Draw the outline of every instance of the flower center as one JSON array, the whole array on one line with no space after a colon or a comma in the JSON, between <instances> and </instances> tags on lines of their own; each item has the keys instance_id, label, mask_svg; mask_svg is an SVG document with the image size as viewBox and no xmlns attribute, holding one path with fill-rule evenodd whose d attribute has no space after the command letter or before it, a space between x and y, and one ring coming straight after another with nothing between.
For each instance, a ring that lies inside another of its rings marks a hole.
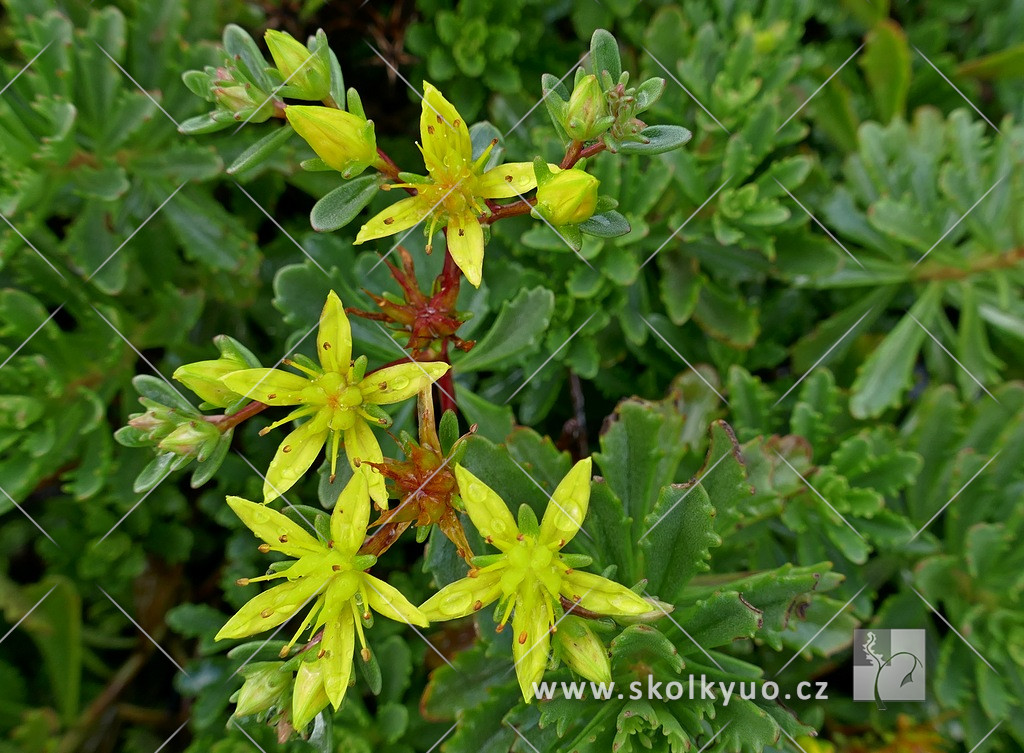
<instances>
[{"instance_id":1,"label":"flower center","mask_svg":"<svg viewBox=\"0 0 1024 753\"><path fill-rule=\"evenodd\" d=\"M322 403L330 412L329 428L336 431L343 431L352 427L357 419L357 410L363 401L362 394L358 386L348 384L342 375L336 372L327 372L317 379L311 389L316 390L318 394L316 402Z\"/></svg>"}]
</instances>

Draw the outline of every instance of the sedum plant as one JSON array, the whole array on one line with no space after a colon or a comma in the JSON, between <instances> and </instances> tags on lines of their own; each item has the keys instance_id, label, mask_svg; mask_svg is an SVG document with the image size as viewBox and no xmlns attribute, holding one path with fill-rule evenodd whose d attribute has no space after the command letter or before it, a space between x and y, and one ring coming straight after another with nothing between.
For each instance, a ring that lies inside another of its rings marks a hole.
<instances>
[{"instance_id":1,"label":"sedum plant","mask_svg":"<svg viewBox=\"0 0 1024 753\"><path fill-rule=\"evenodd\" d=\"M319 712L329 703L339 709L350 681L354 638L358 635L370 688L378 692L382 673L362 635L373 610L413 626L467 617L498 601L494 622L498 635L509 621L520 714L529 708L552 661L590 679L610 680L623 652L638 652L672 673L680 672L679 649L657 627L675 611L696 631L725 618L738 620L738 637L752 637L779 602L803 598L811 572L773 569L750 581L749 601L737 592L699 586L685 592L686 580L668 579L672 560L692 575L707 569L708 549L722 542L712 528L713 505L703 486L672 487L678 470L669 463L650 482L656 503L614 483L596 500L601 527L624 515L663 526L643 546L643 560L616 561L611 555L622 543L571 550L577 533L584 529L592 493L592 460L585 457L554 481L543 511L524 501L515 520L502 497L518 498L529 470L513 484L499 472L512 450L471 435L455 456L458 359L452 359L450 345L472 360L477 344L458 337L462 316L452 310L446 328L417 326L437 294L456 301L462 275L476 288L483 282L486 239L494 222L526 214L554 231L577 253L585 233L610 238L630 231L586 166L597 153L655 155L684 145L690 133L679 126L648 126L637 118L658 100L665 82L656 78L630 89L613 36L597 31L591 46L592 73L580 68L572 92L555 86L551 113L566 150L558 165L542 159L504 163L488 123L470 127L438 89L425 82L420 127L426 176L403 171L377 144L354 89L339 102L340 70L318 36L307 46L267 33L280 85L269 97L273 108L247 110L220 89L230 77L255 101L264 65L252 59L252 45L233 27L225 40L240 51L220 70L185 74L190 87L215 102L206 126L188 126L198 133L243 117L287 120L240 160L248 166L268 158L293 127L318 156L305 169L336 172L342 182L313 208L313 222L335 229L345 226L381 191L403 190L411 195L377 212L354 237L357 244L424 226L428 256L441 229L444 261L432 298L420 291L412 253L402 248L403 270L389 266L405 299L374 297L379 313L351 309L352 314L386 322L407 335L409 348L398 361L371 368L365 356L352 360L352 328L339 297L332 289L316 326L316 361L298 354L283 362L304 374L252 367L253 355L232 341L221 340L222 359L181 366L174 376L221 415L174 414L174 407L145 397L147 410L126 429L133 444L155 443L176 468L194 456L206 462L206 444L183 447L159 435L177 421L169 436L200 431L216 446L228 441L221 428L251 420L268 406L300 406L259 432L301 420L281 444L264 477L264 505L281 498L313 531L266 506L230 496L230 507L264 542L259 551L284 553L295 562L274 565L266 576L239 578L239 586L277 578L286 581L249 600L214 637L241 639L281 625L312 601L313 605L276 663L261 663L245 672L235 715L256 715L276 725L281 740L292 734L320 736L330 717ZM762 705L666 711L643 718L652 730L663 726L674 748L737 726L718 743L723 750L738 746L744 727L756 732L754 748L778 741L781 733L810 731L768 700ZM396 589L365 571L376 567L406 528L393 526L407 504L451 510L416 521L446 523L428 545L428 562L440 589L417 609ZM394 422L382 407L418 395L417 442L401 440L405 459L385 459L368 425ZM325 514L287 501L287 494L312 465L325 443L329 445L323 486L333 510L328 524ZM564 463L564 456L541 444L542 477ZM454 485L423 490L442 468L454 462ZM560 738L570 734L564 722L545 710L538 719ZM378 522L385 534L368 535L370 498L384 511ZM614 476L617 446L602 452L598 462ZM643 742L651 730L631 723L622 738ZM669 500L674 488L697 490L684 507ZM758 586L777 583L783 591L760 603ZM342 446L352 466L342 481L336 460ZM449 412L434 426L433 391ZM727 677L748 673L707 656ZM466 577L456 580L453 558L471 563ZM604 576L578 570L594 560L606 569ZM788 629L773 613L768 628L774 635ZM321 105L293 105L288 99L323 100ZM408 478L429 475L411 494ZM296 640L308 629L311 639L295 651ZM501 552L483 555L479 539ZM463 513L474 524L472 537L464 530ZM709 733L700 718L717 718ZM690 542L683 548L673 541L680 534ZM815 584L830 568L822 562Z\"/></svg>"},{"instance_id":2,"label":"sedum plant","mask_svg":"<svg viewBox=\"0 0 1024 753\"><path fill-rule=\"evenodd\" d=\"M0 560L0 751L199 751L609 751L1002 753L1020 747L1019 424L1019 299L1019 4L838 3L834 8L801 0L558 3L418 0L388 4L147 2L111 5L5 0L0 18ZM926 629L927 702L878 708L849 698L853 629ZM784 697L799 680L827 683L829 698Z\"/></svg>"}]
</instances>

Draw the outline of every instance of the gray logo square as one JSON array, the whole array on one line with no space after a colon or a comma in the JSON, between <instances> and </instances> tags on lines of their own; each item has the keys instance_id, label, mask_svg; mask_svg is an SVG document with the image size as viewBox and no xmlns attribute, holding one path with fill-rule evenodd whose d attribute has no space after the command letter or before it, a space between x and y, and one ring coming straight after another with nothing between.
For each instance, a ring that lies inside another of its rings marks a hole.
<instances>
[{"instance_id":1,"label":"gray logo square","mask_svg":"<svg viewBox=\"0 0 1024 753\"><path fill-rule=\"evenodd\" d=\"M853 695L854 701L875 701L879 709L886 709L885 702L924 701L926 688L925 660L926 634L925 629L879 629L859 630L854 632L853 659L854 666Z\"/></svg>"}]
</instances>

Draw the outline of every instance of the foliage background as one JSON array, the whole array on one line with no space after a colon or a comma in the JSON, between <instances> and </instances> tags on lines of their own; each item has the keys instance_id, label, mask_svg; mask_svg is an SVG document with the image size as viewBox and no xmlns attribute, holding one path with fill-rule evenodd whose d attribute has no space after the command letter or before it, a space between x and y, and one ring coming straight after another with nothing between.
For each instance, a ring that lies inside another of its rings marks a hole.
<instances>
[{"instance_id":1,"label":"foliage background","mask_svg":"<svg viewBox=\"0 0 1024 753\"><path fill-rule=\"evenodd\" d=\"M481 291L464 290L469 336L483 341L458 380L464 413L486 439L501 443L519 423L507 452L537 472L592 449L614 488L613 466L642 436L664 437L661 481L685 481L700 470L717 418L734 426L756 494L743 507L720 506L712 574L829 562L846 578L777 638L752 633L723 649L773 671L823 626L828 626L788 672L831 681L835 697L797 712L841 750L876 750L913 740L927 749L1015 749L1024 744L1024 618L1017 539L1022 532L1022 270L1024 3L740 1L673 4L627 0L319 3L59 3L6 0L0 25L4 89L0 97L0 488L0 603L7 626L0 647L0 749L154 751L177 730L167 749L246 751L274 743L260 727L227 727L232 665L209 639L241 597L232 581L260 569L257 551L223 504L224 493L254 496L274 447L245 425L217 477L197 490L180 471L147 493L132 490L150 456L115 445L111 435L137 407L130 379L212 356L211 337L226 332L275 360L302 339L332 285L348 305L371 306L361 290L389 285L373 251L354 250L347 232L319 236L309 230L308 207L335 184L329 174L300 171L305 152L293 143L257 172L228 177L223 168L266 131L255 125L211 137L182 137L174 125L203 110L180 80L181 71L216 63L224 23L305 33L324 27L384 146L400 164L413 164L418 102L391 67L410 81L432 80L470 117L495 123L511 156L556 158L561 149L542 105L520 120L540 98L540 74L569 72L598 26L615 31L631 70L670 79L652 120L683 124L696 134L688 148L652 159L598 159L596 173L634 229L617 241L587 240L585 267L547 229L524 218L496 226ZM506 710L456 692L438 664L416 636L383 626L386 685L378 699L363 691L339 715L334 748L426 750L459 718L449 750L528 748L499 723ZM929 628L929 702L881 714L846 701L853 624ZM426 595L440 565L423 570L421 548L409 540L385 561L410 595ZM354 323L358 347L383 362L398 354L376 326ZM452 655L472 641L463 631L443 630L435 637ZM489 682L482 648L460 658ZM314 477L299 490L304 502L327 501ZM816 494L829 500L861 533L848 534ZM813 490L779 463L779 454L805 475ZM919 537L910 538L955 495L952 503ZM510 475L508 483L526 497L530 482Z\"/></svg>"}]
</instances>

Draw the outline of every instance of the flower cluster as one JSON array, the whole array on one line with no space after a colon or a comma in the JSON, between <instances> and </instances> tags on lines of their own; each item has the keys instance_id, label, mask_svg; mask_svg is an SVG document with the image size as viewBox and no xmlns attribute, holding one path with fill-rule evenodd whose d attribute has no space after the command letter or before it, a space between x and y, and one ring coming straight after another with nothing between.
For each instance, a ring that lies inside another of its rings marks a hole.
<instances>
[{"instance_id":1,"label":"flower cluster","mask_svg":"<svg viewBox=\"0 0 1024 753\"><path fill-rule=\"evenodd\" d=\"M353 355L353 332L341 299L329 291L318 323L315 359L297 354L281 361L285 368L265 368L241 343L219 338L221 358L182 365L173 376L201 399L199 410L146 383L145 413L133 417L121 440L157 446L171 470L194 458L215 467L229 448L233 427L268 409L290 408L258 433L290 424L264 476L262 503L228 496L228 505L261 541L260 551L290 558L237 585L277 582L248 601L217 633L216 639L241 639L274 629L306 611L277 661L252 663L236 696L236 715L275 714L282 737L305 728L328 704L339 709L352 678L357 639L363 665L377 667L364 633L376 614L414 626L468 617L494 602L499 633L511 621L513 662L526 703L553 656L584 677L606 681L611 675L607 648L589 623L604 616L632 619L653 613L652 604L627 587L581 569L591 558L563 551L583 525L590 499L591 460L581 459L555 488L540 522L530 506L521 506L516 521L500 495L464 465L475 428L460 436L451 354L475 347L457 334L468 315L457 310L461 277L477 288L483 284L484 249L494 222L513 217L531 217L552 228L578 251L584 233L607 238L630 231L586 165L599 151L625 151L627 142L660 152L683 141L654 143L635 116L653 103L665 83L657 79L630 90L607 38L595 34L594 70L578 70L573 92L550 92L555 131L565 137L565 156L557 165L540 158L507 163L496 129L485 123L472 126L434 85L424 81L419 126L424 171L405 172L380 148L357 91L344 87L340 67L321 30L304 45L284 32L267 31L265 40L274 64L268 66L252 39L237 26L226 29L224 65L186 73L186 84L216 108L183 124L183 131L200 134L239 122L286 121L242 154L227 171L251 169L296 133L316 156L302 162L303 169L338 173L343 183L316 203L310 219L317 230L335 230L354 220L382 192L402 191L408 195L379 209L363 223L353 242L363 244L424 226L428 255L443 230L444 265L429 291L421 291L410 250L398 246L401 268L386 262L402 294L367 292L379 311L348 311L386 324L406 340L406 358L372 369L366 355ZM417 608L399 590L368 572L410 526L421 543L435 525L470 567L467 576L443 588ZM311 512L313 520L299 521L268 506L294 488L326 449L329 483L336 483L342 451L351 470L330 515L287 504L301 516ZM387 407L417 397L417 440L404 431L395 440L404 458L385 458L375 432L393 425ZM496 553L473 555L463 524L466 516ZM435 422L435 396L444 414ZM370 522L371 505L381 512Z\"/></svg>"}]
</instances>

